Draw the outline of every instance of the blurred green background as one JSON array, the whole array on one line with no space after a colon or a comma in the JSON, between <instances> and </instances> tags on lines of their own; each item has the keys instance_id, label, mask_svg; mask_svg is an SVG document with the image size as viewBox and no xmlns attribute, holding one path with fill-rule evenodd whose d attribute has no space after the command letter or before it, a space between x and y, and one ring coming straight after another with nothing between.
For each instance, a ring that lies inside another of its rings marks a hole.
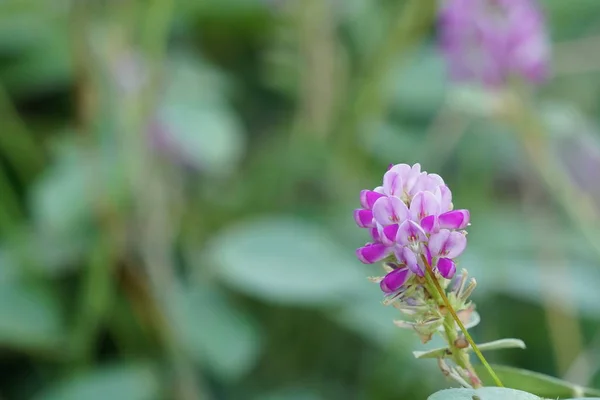
<instances>
[{"instance_id":1,"label":"blurred green background","mask_svg":"<svg viewBox=\"0 0 600 400\"><path fill-rule=\"evenodd\" d=\"M491 361L564 377L577 384L600 387L600 178L600 52L600 0L544 0L553 46L553 79L535 93L535 108L546 129L528 152L524 133L489 116L477 90L458 90L449 82L435 44L435 0L4 0L0 4L0 399L236 399L295 400L342 399L424 399L434 391L451 385L438 371L434 360L414 360L411 351L425 348L413 333L397 329L391 321L400 315L381 304L381 292L365 277L382 273L379 266L361 265L353 251L369 238L351 219L361 189L377 187L388 164L420 162L424 170L441 174L453 190L455 207L471 209L470 243L460 262L480 283L474 295L483 322L472 331L479 342L506 337L523 338L529 348L489 354Z\"/></svg>"}]
</instances>

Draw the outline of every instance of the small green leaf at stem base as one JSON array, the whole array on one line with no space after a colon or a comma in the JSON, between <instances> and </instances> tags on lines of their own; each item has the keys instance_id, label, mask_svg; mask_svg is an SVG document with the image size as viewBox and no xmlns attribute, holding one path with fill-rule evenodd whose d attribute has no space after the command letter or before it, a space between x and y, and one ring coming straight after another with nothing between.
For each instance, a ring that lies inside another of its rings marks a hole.
<instances>
[{"instance_id":1,"label":"small green leaf at stem base","mask_svg":"<svg viewBox=\"0 0 600 400\"><path fill-rule=\"evenodd\" d=\"M517 348L524 349L526 348L525 344L522 340L516 339L501 339L498 340L481 344L477 344L478 348L482 351L498 350L502 349ZM449 350L446 346L442 348L438 348L426 351L413 351L413 355L418 359L423 358L438 358L443 357L447 355ZM468 352L472 351L472 348L469 346L464 350Z\"/></svg>"}]
</instances>

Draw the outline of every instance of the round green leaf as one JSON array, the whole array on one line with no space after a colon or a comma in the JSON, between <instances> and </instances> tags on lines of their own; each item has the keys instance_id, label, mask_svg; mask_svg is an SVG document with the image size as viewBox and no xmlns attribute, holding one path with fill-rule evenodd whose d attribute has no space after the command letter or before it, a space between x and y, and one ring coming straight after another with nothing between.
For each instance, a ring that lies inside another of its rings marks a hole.
<instances>
[{"instance_id":1,"label":"round green leaf","mask_svg":"<svg viewBox=\"0 0 600 400\"><path fill-rule=\"evenodd\" d=\"M0 286L0 344L21 348L49 349L58 345L63 334L62 329L62 319L60 313L60 307L56 299L48 292L38 290L32 287L14 283L7 283Z\"/></svg>"},{"instance_id":2,"label":"round green leaf","mask_svg":"<svg viewBox=\"0 0 600 400\"><path fill-rule=\"evenodd\" d=\"M485 387L478 389L449 389L438 392L429 397L428 400L509 400L542 400L538 397L526 392L512 389L495 387Z\"/></svg>"},{"instance_id":3,"label":"round green leaf","mask_svg":"<svg viewBox=\"0 0 600 400\"><path fill-rule=\"evenodd\" d=\"M174 306L173 314L176 318L175 324L179 336L188 353L203 366L211 370L214 374L223 379L230 380L238 379L253 367L260 353L261 345L261 336L254 322L231 306L219 292L206 288L195 288L191 290L182 290L177 297Z\"/></svg>"},{"instance_id":4,"label":"round green leaf","mask_svg":"<svg viewBox=\"0 0 600 400\"><path fill-rule=\"evenodd\" d=\"M160 385L156 373L149 367L137 365L121 365L117 366L100 368L83 375L78 375L35 397L36 400L79 400L83 399L90 400L123 399L132 400L150 400L160 398Z\"/></svg>"},{"instance_id":5,"label":"round green leaf","mask_svg":"<svg viewBox=\"0 0 600 400\"><path fill-rule=\"evenodd\" d=\"M221 232L209 246L209 256L216 266L216 273L231 286L244 293L270 301L286 303L319 303L342 299L344 295L352 293L358 285L367 285L364 272L353 257L353 252L340 250L330 237L317 227L293 218L276 218L272 217L243 222Z\"/></svg>"},{"instance_id":6,"label":"round green leaf","mask_svg":"<svg viewBox=\"0 0 600 400\"><path fill-rule=\"evenodd\" d=\"M424 117L428 117L437 111L443 101L446 91L446 77L445 66L442 58L433 46L428 46L417 51L411 57L402 59L402 63L409 59L410 63L403 68L397 69L398 75L393 76L389 86L390 90L394 91L393 95L394 103L398 110L412 116L416 115Z\"/></svg>"}]
</instances>

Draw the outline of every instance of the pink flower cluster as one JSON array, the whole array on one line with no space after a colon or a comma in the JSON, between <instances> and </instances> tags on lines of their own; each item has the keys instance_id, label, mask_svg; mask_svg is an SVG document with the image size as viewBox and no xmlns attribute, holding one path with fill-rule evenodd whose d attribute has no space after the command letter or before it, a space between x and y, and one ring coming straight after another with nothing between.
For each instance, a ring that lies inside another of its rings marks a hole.
<instances>
[{"instance_id":1,"label":"pink flower cluster","mask_svg":"<svg viewBox=\"0 0 600 400\"><path fill-rule=\"evenodd\" d=\"M443 0L439 13L440 46L449 66L451 76L457 80L478 80L493 86L504 84L511 75L518 75L534 83L538 83L546 79L549 70L550 44L543 16L535 0Z\"/></svg>"},{"instance_id":2,"label":"pink flower cluster","mask_svg":"<svg viewBox=\"0 0 600 400\"><path fill-rule=\"evenodd\" d=\"M470 215L468 210L453 210L451 191L439 175L422 172L420 164L410 166L405 163L390 166L383 178L383 185L371 190L362 190L360 197L362 208L355 210L354 217L358 226L369 230L373 241L356 250L357 257L364 263L369 264L385 260L393 261L398 267L386 275L380 284L384 293L393 293L399 290L413 274L425 276L425 261L444 278L450 279L456 271L454 259L462 253L466 246L466 232L462 230L469 225Z\"/></svg>"}]
</instances>

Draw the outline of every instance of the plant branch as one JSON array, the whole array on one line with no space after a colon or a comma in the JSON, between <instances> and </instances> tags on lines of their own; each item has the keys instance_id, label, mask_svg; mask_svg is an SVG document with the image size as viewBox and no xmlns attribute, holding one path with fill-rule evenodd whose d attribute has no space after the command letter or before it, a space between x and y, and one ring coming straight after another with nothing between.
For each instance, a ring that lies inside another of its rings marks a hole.
<instances>
[{"instance_id":1,"label":"plant branch","mask_svg":"<svg viewBox=\"0 0 600 400\"><path fill-rule=\"evenodd\" d=\"M427 270L425 275L429 284L434 286L441 298L448 311L461 330L469 344L470 344L473 350L484 366L498 387L504 387L504 386L487 361L479 349L453 308L448 299L443 288L440 285L435 276L431 266L423 255L422 257ZM448 343L452 346L454 343Z\"/></svg>"}]
</instances>

